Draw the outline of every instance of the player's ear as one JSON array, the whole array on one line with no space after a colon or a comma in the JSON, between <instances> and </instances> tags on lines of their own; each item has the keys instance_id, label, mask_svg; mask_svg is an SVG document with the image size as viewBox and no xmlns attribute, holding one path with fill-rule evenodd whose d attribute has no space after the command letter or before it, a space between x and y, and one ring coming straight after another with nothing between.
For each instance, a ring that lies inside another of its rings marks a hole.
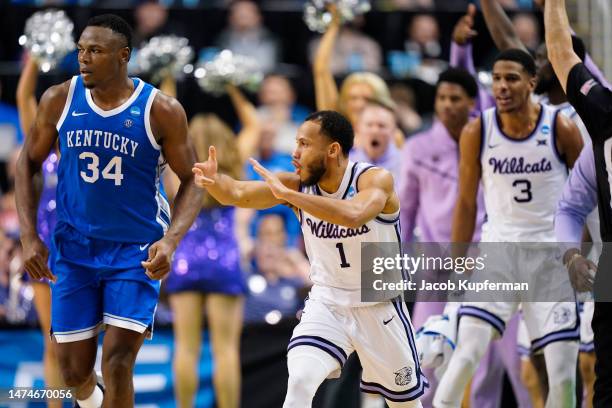
<instances>
[{"instance_id":1,"label":"player's ear","mask_svg":"<svg viewBox=\"0 0 612 408\"><path fill-rule=\"evenodd\" d=\"M123 47L120 51L120 56L121 62L126 64L129 62L131 54L131 51L129 47Z\"/></svg>"},{"instance_id":2,"label":"player's ear","mask_svg":"<svg viewBox=\"0 0 612 408\"><path fill-rule=\"evenodd\" d=\"M535 88L537 79L537 77L536 76L530 76L529 82L532 93Z\"/></svg>"},{"instance_id":3,"label":"player's ear","mask_svg":"<svg viewBox=\"0 0 612 408\"><path fill-rule=\"evenodd\" d=\"M328 155L330 158L334 158L339 157L342 151L342 149L339 143L338 142L334 142L329 145L328 151Z\"/></svg>"}]
</instances>

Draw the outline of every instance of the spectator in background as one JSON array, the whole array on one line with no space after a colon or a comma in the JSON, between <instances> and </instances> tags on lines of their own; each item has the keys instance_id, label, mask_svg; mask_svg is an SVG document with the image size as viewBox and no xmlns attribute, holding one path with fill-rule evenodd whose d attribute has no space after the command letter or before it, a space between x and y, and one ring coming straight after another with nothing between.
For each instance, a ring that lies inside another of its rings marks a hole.
<instances>
[{"instance_id":1,"label":"spectator in background","mask_svg":"<svg viewBox=\"0 0 612 408\"><path fill-rule=\"evenodd\" d=\"M178 407L183 408L194 406L194 397L198 387L198 372L204 309L208 320L214 365L213 382L217 404L221 408L235 408L239 406L241 378L240 374L239 345L242 326L243 304L246 287L240 264L240 251L234 229L234 207L222 206L206 193L204 197L202 210L176 250L171 272L166 280L166 289L174 315L174 328L176 351L174 356L175 390ZM215 146L219 154L219 170L236 177L241 177L246 159L252 155L260 135L260 130L255 109L235 86L228 85L227 90L243 126L238 136L215 115L197 115L191 119L189 133L199 161L207 160L210 146ZM169 174L164 182L169 198L174 196L178 188L179 180L175 175Z\"/></svg>"},{"instance_id":2,"label":"spectator in background","mask_svg":"<svg viewBox=\"0 0 612 408\"><path fill-rule=\"evenodd\" d=\"M259 102L258 113L262 123L273 122L278 130L277 138L275 145L276 149L284 153L291 154L295 147L295 136L299 126L310 112L308 108L297 104L295 91L288 78L280 74L269 74L264 80L261 85L259 92Z\"/></svg>"},{"instance_id":3,"label":"spectator in background","mask_svg":"<svg viewBox=\"0 0 612 408\"><path fill-rule=\"evenodd\" d=\"M517 37L533 55L541 42L540 28L537 20L533 14L525 13L518 13L512 19L512 24Z\"/></svg>"},{"instance_id":4,"label":"spectator in background","mask_svg":"<svg viewBox=\"0 0 612 408\"><path fill-rule=\"evenodd\" d=\"M405 50L411 55L419 59L419 63L414 72L415 76L430 84L435 84L441 71L445 69L447 64L443 59L443 49L440 40L440 33L438 23L434 16L427 14L418 14L413 17L407 29L407 38L405 44Z\"/></svg>"},{"instance_id":5,"label":"spectator in background","mask_svg":"<svg viewBox=\"0 0 612 408\"><path fill-rule=\"evenodd\" d=\"M391 97L396 106L396 109L398 124L402 132L406 135L410 135L423 127L423 120L418 113L416 109L416 98L414 90L407 85L400 83L396 84L392 85L390 89Z\"/></svg>"},{"instance_id":6,"label":"spectator in background","mask_svg":"<svg viewBox=\"0 0 612 408\"><path fill-rule=\"evenodd\" d=\"M0 228L0 323L19 324L34 324L36 321L36 314L32 305L32 288L25 282L19 278L23 272L23 265L21 249L18 236L11 236L7 234ZM48 407L59 406L48 403Z\"/></svg>"},{"instance_id":7,"label":"spectator in background","mask_svg":"<svg viewBox=\"0 0 612 408\"><path fill-rule=\"evenodd\" d=\"M259 62L261 69L265 72L271 72L275 68L279 61L279 46L277 40L269 30L263 25L262 16L256 2L249 0L237 0L231 3L229 11L228 27L222 32L216 42L220 48L228 49L237 54L249 56L255 59Z\"/></svg>"},{"instance_id":8,"label":"spectator in background","mask_svg":"<svg viewBox=\"0 0 612 408\"><path fill-rule=\"evenodd\" d=\"M246 322L257 322L266 321L273 324L283 317L294 317L301 306L303 297L299 293L311 286L309 275L309 263L303 253L296 249L287 246L287 239L283 216L272 214L268 214L259 219L257 231L257 243L255 247L252 260L253 271L248 278L249 294L246 299L245 318Z\"/></svg>"},{"instance_id":9,"label":"spectator in background","mask_svg":"<svg viewBox=\"0 0 612 408\"><path fill-rule=\"evenodd\" d=\"M336 41L341 30L341 21L340 16L335 6L330 4L329 8L332 14L332 22L323 36L316 51L313 64L313 74L315 87L316 105L317 110L335 110L346 116L355 128L359 115L369 99L391 101L389 90L384 80L375 74L368 72L361 72L353 73L345 78L339 92L332 71L332 58ZM403 143L403 136L398 136L396 143ZM357 147L360 142L356 134L355 143Z\"/></svg>"},{"instance_id":10,"label":"spectator in background","mask_svg":"<svg viewBox=\"0 0 612 408\"><path fill-rule=\"evenodd\" d=\"M19 119L17 109L13 106L0 101L0 190L3 194L9 188L8 183L7 164L14 149L23 142L23 134L19 123ZM0 97L2 94L2 83L0 80Z\"/></svg>"},{"instance_id":11,"label":"spectator in background","mask_svg":"<svg viewBox=\"0 0 612 408\"><path fill-rule=\"evenodd\" d=\"M256 228L262 216L272 214L279 215L284 218L288 244L292 246L299 246L301 239L301 232L300 225L291 208L282 204L271 208L260 210L241 208L236 208L237 232L244 260L250 259L255 245L252 238L256 236ZM278 126L270 121L262 121L261 126L260 142L255 156L262 165L274 172L295 172L292 162L292 156L277 149ZM249 164L246 169L246 180L262 180ZM295 134L293 134L293 144L295 148Z\"/></svg>"},{"instance_id":12,"label":"spectator in background","mask_svg":"<svg viewBox=\"0 0 612 408\"><path fill-rule=\"evenodd\" d=\"M393 105L388 105L370 99L364 108L358 120L356 132L360 135L361 145L352 149L349 156L351 161L367 162L385 169L391 172L394 177L395 186L397 189L400 172L401 162L401 156L400 151L394 143L394 136L398 130L396 117Z\"/></svg>"},{"instance_id":13,"label":"spectator in background","mask_svg":"<svg viewBox=\"0 0 612 408\"><path fill-rule=\"evenodd\" d=\"M382 64L382 51L380 45L374 40L361 31L366 22L362 14L342 27L333 48L333 55L331 61L331 70L334 75L346 74L346 73L362 71L373 72L380 72ZM321 42L321 36L311 41L309 46L310 63L314 63L317 51Z\"/></svg>"},{"instance_id":14,"label":"spectator in background","mask_svg":"<svg viewBox=\"0 0 612 408\"><path fill-rule=\"evenodd\" d=\"M21 149L17 147L11 154L8 160L7 166L8 189L0 198L0 229L2 230L11 237L19 238L19 223L15 199L15 191L14 187L16 167L16 163Z\"/></svg>"},{"instance_id":15,"label":"spectator in background","mask_svg":"<svg viewBox=\"0 0 612 408\"><path fill-rule=\"evenodd\" d=\"M134 10L135 27L133 35L133 44L138 47L140 47L142 43L147 41L151 38L165 31L166 26L168 19L168 12L165 6L156 0L141 0Z\"/></svg>"}]
</instances>

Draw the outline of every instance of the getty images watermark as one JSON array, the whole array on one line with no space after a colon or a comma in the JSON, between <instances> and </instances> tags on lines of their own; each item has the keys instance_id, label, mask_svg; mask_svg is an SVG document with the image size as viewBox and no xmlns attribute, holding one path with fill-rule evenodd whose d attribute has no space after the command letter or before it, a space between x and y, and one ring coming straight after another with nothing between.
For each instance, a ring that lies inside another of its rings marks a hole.
<instances>
[{"instance_id":1,"label":"getty images watermark","mask_svg":"<svg viewBox=\"0 0 612 408\"><path fill-rule=\"evenodd\" d=\"M402 278L398 281L385 282L382 278L374 280L373 285L374 290L381 291L394 291L398 290L407 291L419 290L424 291L472 291L476 292L487 291L526 291L530 288L528 282L494 282L487 279L483 281L472 281L470 277L454 279L450 278L444 281L413 280L409 278L419 271L452 271L459 276L469 272L481 272L485 270L485 263L486 255L474 257L466 256L453 257L429 256L422 254L415 256L397 253L394 257L374 257L372 265L372 272L378 276L390 271L404 271Z\"/></svg>"},{"instance_id":2,"label":"getty images watermark","mask_svg":"<svg viewBox=\"0 0 612 408\"><path fill-rule=\"evenodd\" d=\"M555 302L576 299L567 271L562 262L563 248L558 244L526 243L488 243L466 244L430 243L404 244L401 248L395 243L363 243L361 260L362 270L361 283L362 301L369 302L385 301L401 295L408 301L465 301L488 302L506 301L511 302Z\"/></svg>"}]
</instances>

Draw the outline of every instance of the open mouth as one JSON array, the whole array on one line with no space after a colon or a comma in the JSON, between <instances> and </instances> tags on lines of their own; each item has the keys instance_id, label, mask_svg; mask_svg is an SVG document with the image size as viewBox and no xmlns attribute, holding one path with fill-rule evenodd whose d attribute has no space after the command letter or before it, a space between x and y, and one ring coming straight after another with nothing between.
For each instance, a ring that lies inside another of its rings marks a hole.
<instances>
[{"instance_id":1,"label":"open mouth","mask_svg":"<svg viewBox=\"0 0 612 408\"><path fill-rule=\"evenodd\" d=\"M380 142L377 140L372 140L371 143L371 147L376 148L380 146Z\"/></svg>"}]
</instances>

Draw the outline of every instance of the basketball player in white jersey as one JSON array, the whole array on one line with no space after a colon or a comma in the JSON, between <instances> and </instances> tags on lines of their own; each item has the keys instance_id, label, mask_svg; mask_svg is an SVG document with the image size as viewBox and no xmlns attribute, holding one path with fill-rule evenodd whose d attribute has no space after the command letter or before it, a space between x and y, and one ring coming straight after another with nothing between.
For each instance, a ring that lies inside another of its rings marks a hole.
<instances>
[{"instance_id":1,"label":"basketball player in white jersey","mask_svg":"<svg viewBox=\"0 0 612 408\"><path fill-rule=\"evenodd\" d=\"M418 400L428 383L418 364L412 328L405 305L398 300L376 303L361 302L361 242L399 242L399 200L393 186L393 177L388 171L368 164L349 162L348 154L353 144L353 130L347 119L334 111L322 111L310 115L300 127L296 139L297 145L293 155L296 172L273 174L251 158L252 165L265 181L237 181L225 175L218 174L214 147L210 148L208 162L195 164L196 185L207 188L210 194L222 204L261 209L283 204L293 207L301 223L311 268L311 278L314 284L300 321L288 346L289 383L284 408L309 408L316 391L325 378L337 376L348 355L354 351L358 352L363 368L361 391L382 395L390 407L422 407Z\"/></svg>"},{"instance_id":2,"label":"basketball player in white jersey","mask_svg":"<svg viewBox=\"0 0 612 408\"><path fill-rule=\"evenodd\" d=\"M532 57L522 50L512 49L498 54L493 69L493 92L497 107L488 110L464 128L460 141L460 168L459 197L453 221L452 242L469 242L473 232L478 185L482 179L488 221L483 227L482 242L555 242L553 219L557 202L569 168L573 165L583 146L579 130L572 121L550 106L533 102L531 98L535 83L535 64ZM543 349L548 372L549 392L546 407L575 407L574 389L579 332L575 301L557 302L521 303L534 352ZM506 323L517 310L521 298L517 295L516 302L465 303L460 310L457 347L452 356L447 370L439 385L434 401L435 408L459 407L464 390L490 341L502 333ZM527 260L527 254L513 251L487 263L494 274L493 268L504 268L524 274L551 274L564 266L541 256L536 249Z\"/></svg>"}]
</instances>

